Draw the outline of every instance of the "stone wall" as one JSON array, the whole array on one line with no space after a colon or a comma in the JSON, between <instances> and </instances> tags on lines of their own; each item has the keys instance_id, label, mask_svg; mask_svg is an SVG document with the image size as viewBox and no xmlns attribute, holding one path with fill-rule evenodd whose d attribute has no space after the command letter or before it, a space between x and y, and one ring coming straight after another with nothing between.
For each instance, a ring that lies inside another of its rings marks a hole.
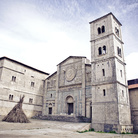
<instances>
[{"instance_id":1,"label":"stone wall","mask_svg":"<svg viewBox=\"0 0 138 138\"><path fill-rule=\"evenodd\" d=\"M23 104L23 109L28 117L35 116L33 115L42 113L43 91L45 90L43 89L44 83L44 79L49 75L47 75L28 67L29 66L21 65L20 63L14 62L8 59L5 59L2 61L0 61L1 65L2 73L1 71L0 88L0 99L1 105L0 103L0 108L2 112L0 114L2 115L6 115L14 106L19 100L21 95L22 96L25 95L24 101Z\"/></svg>"}]
</instances>

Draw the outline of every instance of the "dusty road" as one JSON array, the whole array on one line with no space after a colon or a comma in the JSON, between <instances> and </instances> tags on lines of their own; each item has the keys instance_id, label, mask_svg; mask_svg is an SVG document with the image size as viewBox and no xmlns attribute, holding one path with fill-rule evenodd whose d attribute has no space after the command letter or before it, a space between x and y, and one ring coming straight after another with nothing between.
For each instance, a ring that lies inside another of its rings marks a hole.
<instances>
[{"instance_id":1,"label":"dusty road","mask_svg":"<svg viewBox=\"0 0 138 138\"><path fill-rule=\"evenodd\" d=\"M12 123L2 122L0 117L0 138L138 138L138 135L126 134L116 134L104 133L88 132L82 133L78 133L77 130L81 130L83 128L87 125L89 124L85 123L78 123L62 122L54 121L38 120L30 119L31 123Z\"/></svg>"}]
</instances>

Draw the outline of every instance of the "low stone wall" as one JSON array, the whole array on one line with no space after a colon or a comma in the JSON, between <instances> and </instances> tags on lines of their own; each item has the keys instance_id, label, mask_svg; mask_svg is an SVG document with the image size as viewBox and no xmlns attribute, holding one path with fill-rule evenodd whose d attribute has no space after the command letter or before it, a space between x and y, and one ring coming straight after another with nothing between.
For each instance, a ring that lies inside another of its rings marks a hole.
<instances>
[{"instance_id":1,"label":"low stone wall","mask_svg":"<svg viewBox=\"0 0 138 138\"><path fill-rule=\"evenodd\" d=\"M46 120L57 121L72 122L83 122L90 123L91 121L91 119L89 118L87 118L83 116L79 116L73 117L75 116L70 116L56 115L47 115L43 116L35 116L31 118L35 119L39 119Z\"/></svg>"}]
</instances>

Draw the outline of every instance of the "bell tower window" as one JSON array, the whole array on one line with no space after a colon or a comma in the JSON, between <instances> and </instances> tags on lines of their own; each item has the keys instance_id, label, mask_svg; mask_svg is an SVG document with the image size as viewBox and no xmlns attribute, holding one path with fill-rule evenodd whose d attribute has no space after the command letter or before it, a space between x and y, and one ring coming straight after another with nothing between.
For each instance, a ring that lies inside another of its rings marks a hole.
<instances>
[{"instance_id":1,"label":"bell tower window","mask_svg":"<svg viewBox=\"0 0 138 138\"><path fill-rule=\"evenodd\" d=\"M98 50L99 51L99 55L102 55L102 48L100 46Z\"/></svg>"},{"instance_id":2,"label":"bell tower window","mask_svg":"<svg viewBox=\"0 0 138 138\"><path fill-rule=\"evenodd\" d=\"M102 26L102 33L106 32L105 31L105 26Z\"/></svg>"},{"instance_id":3,"label":"bell tower window","mask_svg":"<svg viewBox=\"0 0 138 138\"><path fill-rule=\"evenodd\" d=\"M16 77L14 76L12 76L12 81L15 82L16 82Z\"/></svg>"},{"instance_id":4,"label":"bell tower window","mask_svg":"<svg viewBox=\"0 0 138 138\"><path fill-rule=\"evenodd\" d=\"M106 46L103 46L103 54L106 54Z\"/></svg>"},{"instance_id":5,"label":"bell tower window","mask_svg":"<svg viewBox=\"0 0 138 138\"><path fill-rule=\"evenodd\" d=\"M118 37L119 37L119 29L118 31L117 27L115 27L115 32Z\"/></svg>"},{"instance_id":6,"label":"bell tower window","mask_svg":"<svg viewBox=\"0 0 138 138\"><path fill-rule=\"evenodd\" d=\"M98 27L98 34L101 34L101 29L102 28Z\"/></svg>"}]
</instances>

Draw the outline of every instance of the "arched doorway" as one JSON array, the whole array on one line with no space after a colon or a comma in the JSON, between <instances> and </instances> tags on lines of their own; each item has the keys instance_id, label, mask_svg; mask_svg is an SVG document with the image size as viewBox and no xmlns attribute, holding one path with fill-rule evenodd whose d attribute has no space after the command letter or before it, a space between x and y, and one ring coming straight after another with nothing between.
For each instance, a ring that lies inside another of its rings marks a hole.
<instances>
[{"instance_id":1,"label":"arched doorway","mask_svg":"<svg viewBox=\"0 0 138 138\"><path fill-rule=\"evenodd\" d=\"M74 107L73 109L74 105L74 101L72 96L68 96L66 99L67 107L67 111L68 115L71 115L73 113Z\"/></svg>"}]
</instances>

